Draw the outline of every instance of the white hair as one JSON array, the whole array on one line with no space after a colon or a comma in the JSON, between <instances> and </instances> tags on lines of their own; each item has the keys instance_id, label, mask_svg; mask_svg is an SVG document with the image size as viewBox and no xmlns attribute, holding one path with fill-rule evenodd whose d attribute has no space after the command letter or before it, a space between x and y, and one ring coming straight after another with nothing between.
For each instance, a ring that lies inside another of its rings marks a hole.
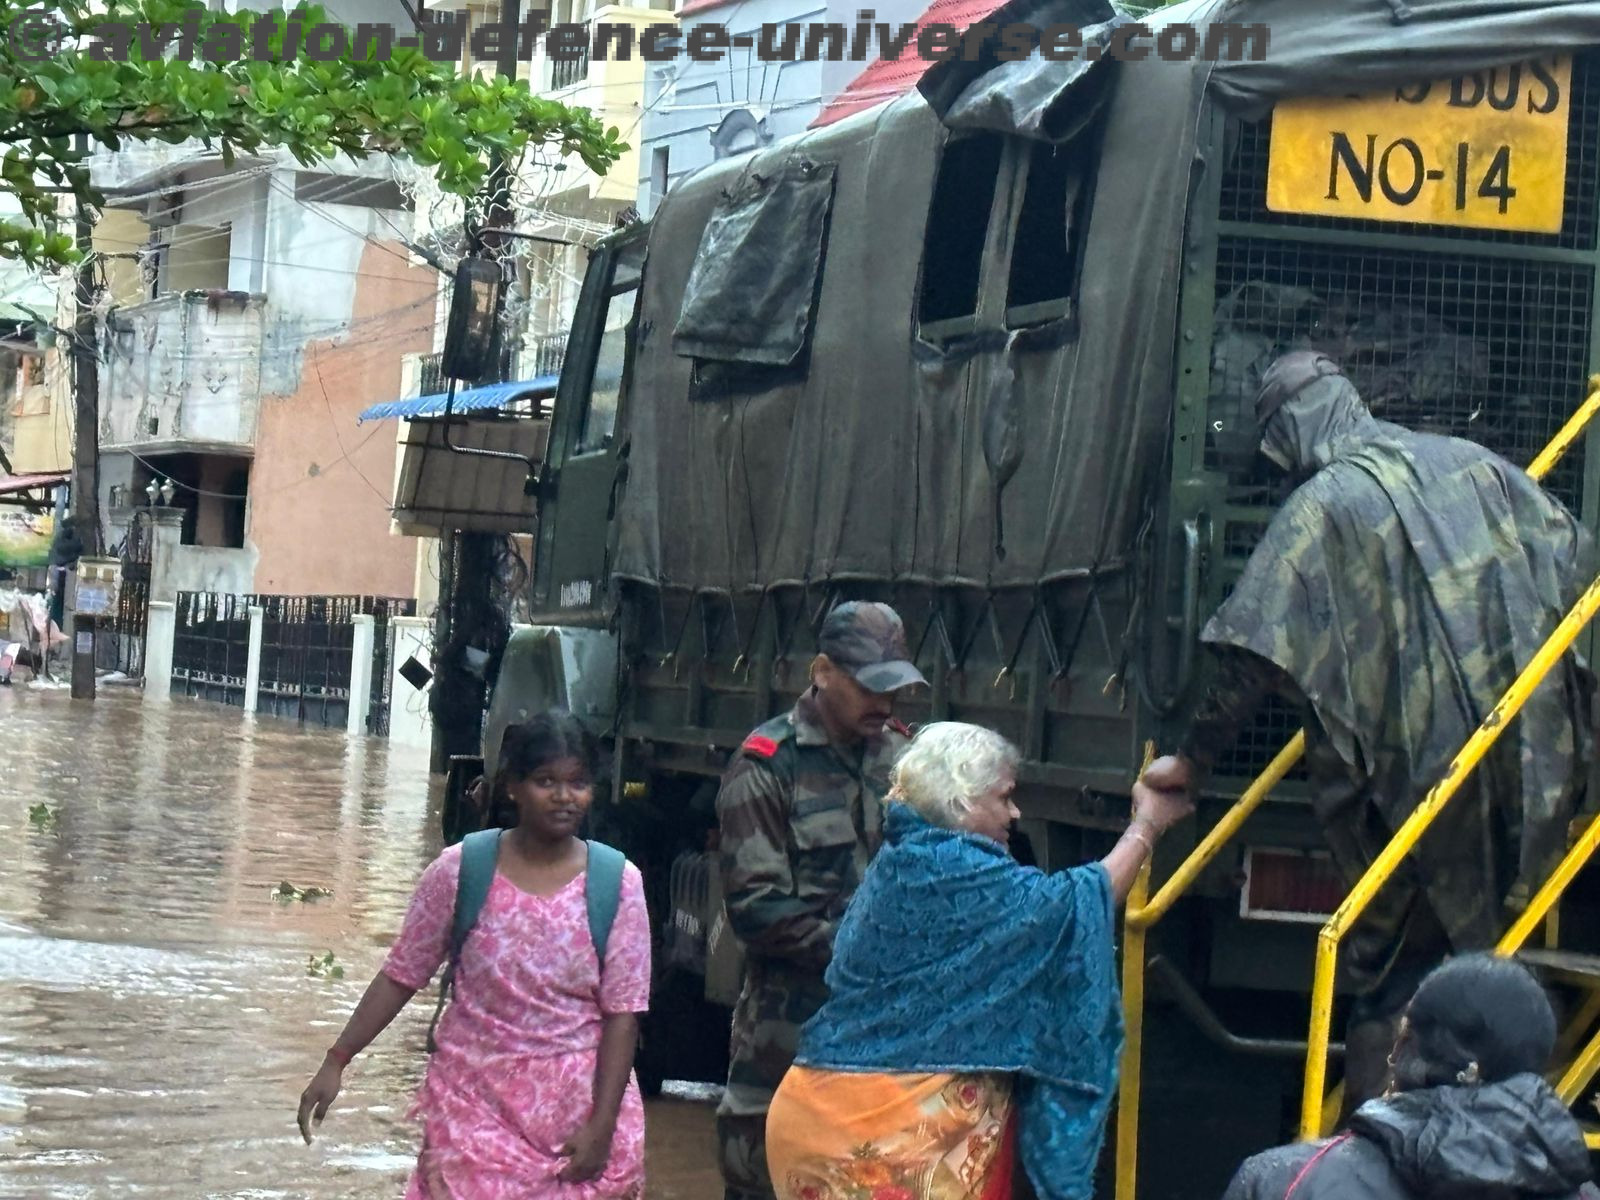
<instances>
[{"instance_id":1,"label":"white hair","mask_svg":"<svg viewBox=\"0 0 1600 1200\"><path fill-rule=\"evenodd\" d=\"M937 722L921 728L894 765L889 800L907 803L929 823L954 829L971 812L978 798L996 786L1007 771L1014 771L1020 759L1020 751L999 734L979 726L957 722Z\"/></svg>"}]
</instances>

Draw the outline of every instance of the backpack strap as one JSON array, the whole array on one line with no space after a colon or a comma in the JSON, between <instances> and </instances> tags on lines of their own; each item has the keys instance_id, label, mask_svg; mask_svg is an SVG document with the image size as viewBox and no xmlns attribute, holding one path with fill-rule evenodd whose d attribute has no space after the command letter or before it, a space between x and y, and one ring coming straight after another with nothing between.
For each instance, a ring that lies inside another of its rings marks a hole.
<instances>
[{"instance_id":1,"label":"backpack strap","mask_svg":"<svg viewBox=\"0 0 1600 1200\"><path fill-rule=\"evenodd\" d=\"M1308 1160L1294 1177L1285 1193L1284 1200L1291 1200L1300 1185L1324 1156L1351 1138L1352 1134L1347 1132L1334 1138L1325 1144Z\"/></svg>"},{"instance_id":2,"label":"backpack strap","mask_svg":"<svg viewBox=\"0 0 1600 1200\"><path fill-rule=\"evenodd\" d=\"M620 902L621 888L626 860L622 853L609 845L591 840L588 844L588 858L585 897L591 936L603 972L609 934Z\"/></svg>"},{"instance_id":3,"label":"backpack strap","mask_svg":"<svg viewBox=\"0 0 1600 1200\"><path fill-rule=\"evenodd\" d=\"M476 922L492 885L497 861L499 841L503 831L499 829L485 829L468 834L463 838L448 952L447 966L440 987L439 1000L428 1031L427 1048L430 1054L436 1049L434 1032L453 987L454 978L465 942Z\"/></svg>"}]
</instances>

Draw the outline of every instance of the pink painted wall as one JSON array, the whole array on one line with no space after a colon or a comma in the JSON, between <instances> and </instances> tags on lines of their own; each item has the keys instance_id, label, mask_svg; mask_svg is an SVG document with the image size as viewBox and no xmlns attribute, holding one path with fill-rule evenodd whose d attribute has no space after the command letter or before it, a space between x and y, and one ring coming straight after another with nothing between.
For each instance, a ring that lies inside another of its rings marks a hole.
<instances>
[{"instance_id":1,"label":"pink painted wall","mask_svg":"<svg viewBox=\"0 0 1600 1200\"><path fill-rule=\"evenodd\" d=\"M247 536L260 552L254 587L259 593L414 595L417 538L391 536L389 507L394 491L396 420L357 423L358 413L371 404L401 397L401 356L432 351L437 274L429 267L410 267L406 250L397 243L368 244L361 258L350 331L340 340L308 343L298 390L293 396L264 398L260 409Z\"/></svg>"}]
</instances>

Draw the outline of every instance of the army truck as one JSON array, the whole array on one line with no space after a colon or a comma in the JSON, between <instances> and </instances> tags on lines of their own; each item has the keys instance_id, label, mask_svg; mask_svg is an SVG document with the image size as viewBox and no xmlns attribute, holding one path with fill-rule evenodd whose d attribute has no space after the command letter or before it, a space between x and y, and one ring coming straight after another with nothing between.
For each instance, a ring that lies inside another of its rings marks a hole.
<instances>
[{"instance_id":1,"label":"army truck","mask_svg":"<svg viewBox=\"0 0 1600 1200\"><path fill-rule=\"evenodd\" d=\"M1050 870L1103 855L1118 837L1147 742L1172 749L1207 678L1200 633L1287 490L1257 450L1251 406L1261 371L1283 349L1311 345L1336 356L1380 417L1473 439L1527 464L1581 403L1594 370L1600 174L1600 3L1199 0L1144 18L1148 31L1128 41L1121 16L1091 1L1017 2L989 20L1077 25L1085 48L1121 42L1124 53L1002 60L991 47L931 67L917 91L860 115L710 167L676 186L650 221L598 246L585 279L541 472L532 628L514 639L493 702L486 752L517 714L573 699L607 736L612 768L596 827L644 868L659 942L657 1002L646 1029L645 1074L716 1080L723 1068L737 953L718 928L714 802L717 779L745 734L799 695L822 615L844 598L883 599L901 612L928 689L896 710L906 722L963 719L995 728L1023 748L1021 856ZM1144 1026L1141 1197L1217 1196L1242 1156L1293 1135L1306 1045L1306 1003L1316 931L1343 896L1292 772L1150 938L1151 1016ZM1297 715L1274 706L1247 733L1153 868L1158 883L1291 737ZM1580 440L1544 482L1592 528L1600 517L1600 461Z\"/></svg>"}]
</instances>

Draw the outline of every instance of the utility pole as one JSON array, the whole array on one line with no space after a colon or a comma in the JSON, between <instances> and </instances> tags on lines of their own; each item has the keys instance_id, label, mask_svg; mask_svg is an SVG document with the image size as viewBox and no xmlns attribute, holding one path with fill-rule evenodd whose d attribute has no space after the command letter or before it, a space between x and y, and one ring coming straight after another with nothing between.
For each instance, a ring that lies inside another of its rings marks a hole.
<instances>
[{"instance_id":1,"label":"utility pole","mask_svg":"<svg viewBox=\"0 0 1600 1200\"><path fill-rule=\"evenodd\" d=\"M434 724L431 766L435 773L449 773L452 758L477 756L482 750L483 716L488 706L488 691L509 634L509 622L494 608L493 595L497 572L497 535L477 532L445 531L442 535L441 592L435 630L437 672L430 706ZM488 229L510 229L514 223L509 162L498 151L491 156L487 175L492 191L486 216ZM520 0L500 0L502 35L496 62L497 78L516 78L519 44ZM513 360L510 340L501 342L493 376L496 381L508 381ZM515 240L501 234L487 234L484 246L502 264ZM470 645L489 654L481 679L467 670L466 651ZM503 311L497 315L497 327L503 332ZM484 763L486 776L497 764Z\"/></svg>"},{"instance_id":2,"label":"utility pole","mask_svg":"<svg viewBox=\"0 0 1600 1200\"><path fill-rule=\"evenodd\" d=\"M76 246L82 257L76 273L73 369L75 423L74 468L72 508L86 554L97 555L102 551L98 498L98 467L99 397L97 328L94 312L96 293L92 255L93 224L86 206L79 202L75 208ZM77 135L78 150L87 151L87 137Z\"/></svg>"},{"instance_id":3,"label":"utility pole","mask_svg":"<svg viewBox=\"0 0 1600 1200\"><path fill-rule=\"evenodd\" d=\"M76 248L82 257L76 273L74 334L72 350L75 427L71 505L75 529L87 555L98 556L102 550L98 498L98 441L99 411L98 344L94 310L95 296L92 237L93 227L87 207L80 198L75 204ZM95 699L95 619L74 613L72 636L71 696L75 699ZM78 134L75 140L80 155L88 152L88 135ZM60 585L65 586L65 570ZM88 170L81 164L74 169Z\"/></svg>"}]
</instances>

